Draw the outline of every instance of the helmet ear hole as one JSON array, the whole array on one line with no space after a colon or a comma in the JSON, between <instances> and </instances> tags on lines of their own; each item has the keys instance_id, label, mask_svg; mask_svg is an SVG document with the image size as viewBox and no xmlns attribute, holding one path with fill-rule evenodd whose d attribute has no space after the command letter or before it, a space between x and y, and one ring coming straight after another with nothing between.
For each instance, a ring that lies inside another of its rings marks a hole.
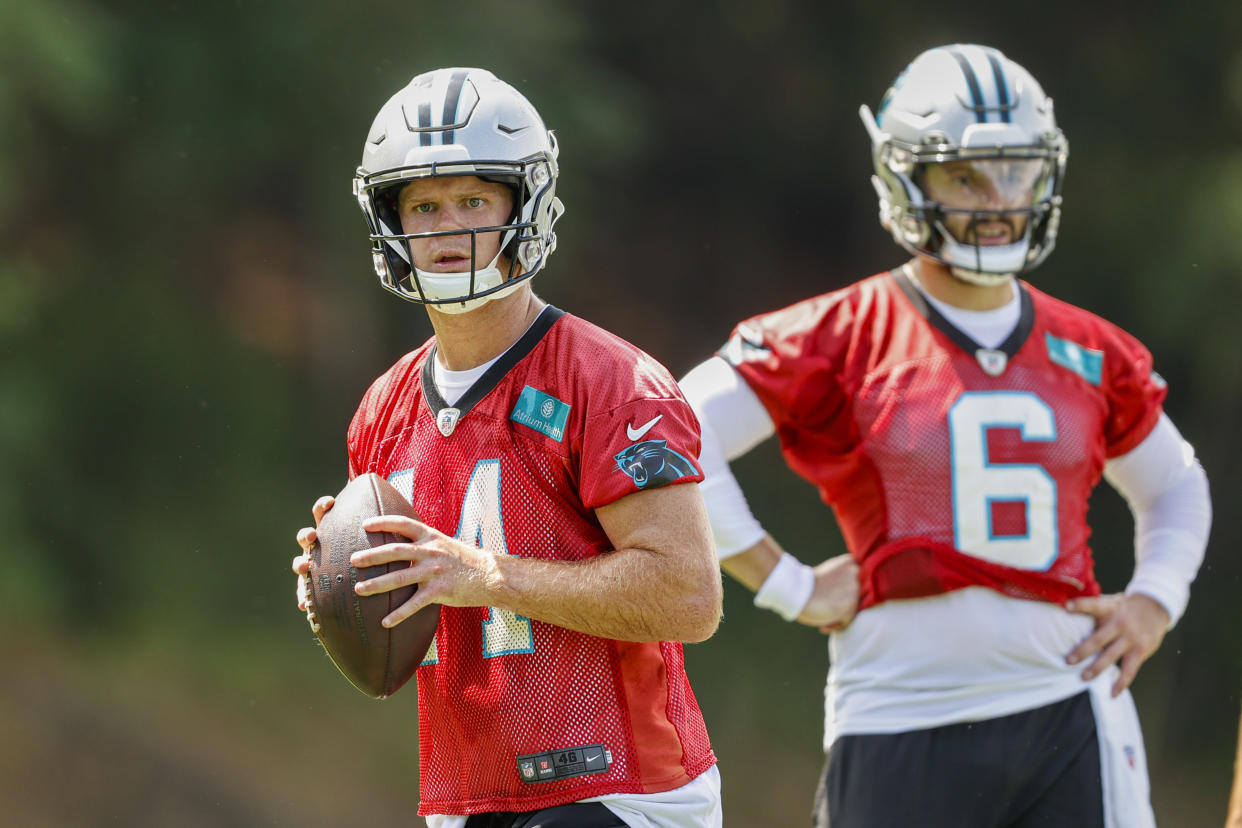
<instances>
[{"instance_id":1,"label":"helmet ear hole","mask_svg":"<svg viewBox=\"0 0 1242 828\"><path fill-rule=\"evenodd\" d=\"M371 196L373 208L379 224L378 231L381 235L394 236L402 232L399 209L399 194L405 183L375 190ZM410 263L395 245L406 243L391 240L379 242L385 260L394 278L399 281L410 275L411 271Z\"/></svg>"},{"instance_id":2,"label":"helmet ear hole","mask_svg":"<svg viewBox=\"0 0 1242 828\"><path fill-rule=\"evenodd\" d=\"M906 214L901 218L901 231L907 243L917 246L925 245L929 240L930 232L929 223L919 220L912 215Z\"/></svg>"}]
</instances>

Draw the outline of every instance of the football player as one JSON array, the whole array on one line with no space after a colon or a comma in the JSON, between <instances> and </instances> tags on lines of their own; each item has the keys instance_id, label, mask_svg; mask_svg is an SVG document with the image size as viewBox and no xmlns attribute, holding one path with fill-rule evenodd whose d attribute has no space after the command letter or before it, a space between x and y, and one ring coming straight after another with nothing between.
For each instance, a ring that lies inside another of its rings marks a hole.
<instances>
[{"instance_id":1,"label":"football player","mask_svg":"<svg viewBox=\"0 0 1242 828\"><path fill-rule=\"evenodd\" d=\"M699 433L694 415L668 370L629 343L544 302L532 292L531 282L556 248L558 154L557 141L526 97L484 69L446 68L419 75L381 107L367 137L353 189L370 228L374 267L384 288L427 309L435 336L401 358L369 387L347 431L349 475L376 472L409 497L422 522L385 516L365 528L402 534L407 540L354 555L356 567L406 560L410 567L356 585L367 596L417 583L418 592L384 620L395 626L429 603L442 604L435 644L418 670L420 812L432 828L535 826L719 826L719 777L703 719L684 670L682 644L711 636L721 615L721 581L698 483ZM303 528L293 569L304 577L315 530ZM316 525L333 503L326 496L312 506ZM299 577L299 606L305 610L305 582Z\"/></svg>"},{"instance_id":2,"label":"football player","mask_svg":"<svg viewBox=\"0 0 1242 828\"><path fill-rule=\"evenodd\" d=\"M1167 389L1140 341L1093 314L1053 298L1018 277L1046 259L1056 241L1068 148L1049 99L1029 72L993 48L952 44L921 53L891 86L876 112L860 108L871 142L881 222L911 260L844 288L742 321L717 355L692 370L682 384L702 423L704 490L723 568L756 592L755 604L830 632L824 745L828 758L814 808L820 826L1145 826L1153 823L1143 743L1127 686L1183 612L1206 542L1211 517L1206 478L1191 448L1161 409ZM727 463L775 433L789 467L812 483L835 514L850 554L809 567L787 552L754 520ZM1087 498L1103 476L1127 499L1136 519L1134 576L1122 595L1100 595L1088 543Z\"/></svg>"}]
</instances>

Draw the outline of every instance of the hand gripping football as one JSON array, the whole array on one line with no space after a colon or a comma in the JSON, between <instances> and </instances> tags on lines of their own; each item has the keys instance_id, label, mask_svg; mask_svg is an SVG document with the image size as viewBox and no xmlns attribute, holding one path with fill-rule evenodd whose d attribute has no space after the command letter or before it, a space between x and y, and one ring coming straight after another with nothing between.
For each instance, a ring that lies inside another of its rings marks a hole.
<instances>
[{"instance_id":1,"label":"hand gripping football","mask_svg":"<svg viewBox=\"0 0 1242 828\"><path fill-rule=\"evenodd\" d=\"M441 605L432 604L390 629L382 627L381 620L413 595L417 586L362 597L353 590L356 583L408 566L404 560L357 570L350 562L351 553L406 539L390 532L365 532L360 526L365 519L383 514L418 518L409 502L389 482L373 474L363 474L347 484L317 527L317 540L310 551L308 616L321 644L339 670L358 689L372 698L385 699L403 686L414 673L433 642Z\"/></svg>"}]
</instances>

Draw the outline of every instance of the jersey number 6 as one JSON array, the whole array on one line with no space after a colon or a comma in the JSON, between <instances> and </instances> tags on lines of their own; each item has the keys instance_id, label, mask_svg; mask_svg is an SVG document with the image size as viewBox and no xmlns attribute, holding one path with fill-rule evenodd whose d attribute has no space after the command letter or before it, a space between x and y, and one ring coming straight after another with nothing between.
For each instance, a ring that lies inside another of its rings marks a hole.
<instances>
[{"instance_id":1,"label":"jersey number 6","mask_svg":"<svg viewBox=\"0 0 1242 828\"><path fill-rule=\"evenodd\" d=\"M1057 484L1039 464L993 463L988 457L987 435L990 428L1018 428L1024 441L1051 441L1056 439L1056 423L1052 409L1034 394L1025 392L966 392L952 405L948 417L951 443L954 546L962 552L1003 565L1030 570L1047 570L1055 560L1058 550L1057 519ZM1025 534L996 535L993 524L994 506L1007 503L1020 505L1025 515Z\"/></svg>"}]
</instances>

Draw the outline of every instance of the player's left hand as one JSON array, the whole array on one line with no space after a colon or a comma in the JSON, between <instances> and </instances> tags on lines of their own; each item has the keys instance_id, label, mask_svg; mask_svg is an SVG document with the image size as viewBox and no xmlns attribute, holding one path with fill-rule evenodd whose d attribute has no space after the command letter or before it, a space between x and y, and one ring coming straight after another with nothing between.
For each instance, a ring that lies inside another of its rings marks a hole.
<instances>
[{"instance_id":1,"label":"player's left hand","mask_svg":"<svg viewBox=\"0 0 1242 828\"><path fill-rule=\"evenodd\" d=\"M856 613L860 594L859 567L850 554L845 553L823 561L814 568L815 584L811 597L796 620L800 623L815 627L824 633L837 632L848 626Z\"/></svg>"},{"instance_id":2,"label":"player's left hand","mask_svg":"<svg viewBox=\"0 0 1242 828\"><path fill-rule=\"evenodd\" d=\"M389 532L404 536L408 541L386 544L352 554L351 563L359 569L397 561L409 561L409 566L357 583L354 590L361 595L371 595L417 584L418 589L413 596L383 619L384 627L391 627L412 616L428 604L437 603L452 606L490 606L488 596L497 579L495 558L491 553L449 537L425 524L405 517L385 515L368 519L361 524L367 532Z\"/></svg>"},{"instance_id":3,"label":"player's left hand","mask_svg":"<svg viewBox=\"0 0 1242 828\"><path fill-rule=\"evenodd\" d=\"M292 559L292 569L297 576L296 591L297 606L300 611L307 612L307 618L313 629L318 629L313 613L308 612L310 604L310 591L307 579L311 558L311 552L317 538L316 530L326 512L333 506L335 498L329 495L325 495L316 500L312 507L312 511L315 527L304 527L297 532L296 538L301 550L300 554Z\"/></svg>"},{"instance_id":4,"label":"player's left hand","mask_svg":"<svg viewBox=\"0 0 1242 828\"><path fill-rule=\"evenodd\" d=\"M1084 681L1090 681L1114 664L1119 664L1120 674L1111 691L1115 698L1132 683L1140 667L1159 648L1170 622L1170 615L1161 604L1147 595L1136 593L1105 595L1073 599L1065 605L1067 610L1093 616L1096 620L1096 629L1066 657L1069 664L1077 664L1095 655L1096 657L1082 674Z\"/></svg>"}]
</instances>

